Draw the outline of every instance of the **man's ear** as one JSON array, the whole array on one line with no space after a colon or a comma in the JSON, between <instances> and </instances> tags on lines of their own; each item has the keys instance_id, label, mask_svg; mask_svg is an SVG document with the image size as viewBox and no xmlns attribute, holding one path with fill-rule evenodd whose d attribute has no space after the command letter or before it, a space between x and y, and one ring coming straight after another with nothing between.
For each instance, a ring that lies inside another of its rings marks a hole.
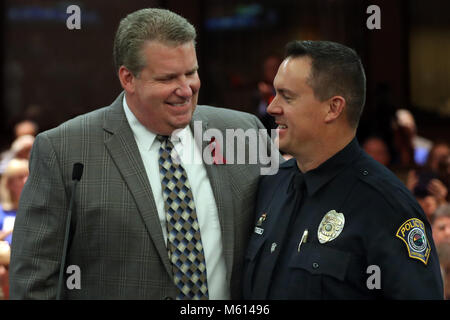
<instances>
[{"instance_id":1,"label":"man's ear","mask_svg":"<svg viewBox=\"0 0 450 320\"><path fill-rule=\"evenodd\" d=\"M344 100L346 99L341 96L334 96L328 100L328 108L327 113L325 119L325 123L330 123L334 121L343 115L344 110L346 106L346 101Z\"/></svg>"},{"instance_id":2,"label":"man's ear","mask_svg":"<svg viewBox=\"0 0 450 320\"><path fill-rule=\"evenodd\" d=\"M128 70L125 66L121 66L119 69L118 74L121 85L124 90L128 93L134 93L135 89L135 77L130 70Z\"/></svg>"}]
</instances>

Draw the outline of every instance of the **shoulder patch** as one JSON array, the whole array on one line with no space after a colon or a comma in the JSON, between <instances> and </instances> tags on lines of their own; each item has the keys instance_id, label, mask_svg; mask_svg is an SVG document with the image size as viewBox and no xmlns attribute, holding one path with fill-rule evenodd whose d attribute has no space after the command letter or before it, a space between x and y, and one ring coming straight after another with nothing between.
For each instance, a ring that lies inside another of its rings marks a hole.
<instances>
[{"instance_id":1,"label":"shoulder patch","mask_svg":"<svg viewBox=\"0 0 450 320\"><path fill-rule=\"evenodd\" d=\"M425 229L424 223L420 220L416 218L411 218L402 224L397 231L396 236L403 241L406 245L408 252L409 257L420 260L426 265L431 251L431 247L427 239Z\"/></svg>"}]
</instances>

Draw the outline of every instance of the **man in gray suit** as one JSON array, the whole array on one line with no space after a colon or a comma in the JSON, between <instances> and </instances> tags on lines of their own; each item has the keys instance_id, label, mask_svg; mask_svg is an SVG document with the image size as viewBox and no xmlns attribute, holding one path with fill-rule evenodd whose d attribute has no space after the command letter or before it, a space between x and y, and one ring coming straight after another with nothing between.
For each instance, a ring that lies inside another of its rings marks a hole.
<instances>
[{"instance_id":1,"label":"man in gray suit","mask_svg":"<svg viewBox=\"0 0 450 320\"><path fill-rule=\"evenodd\" d=\"M196 32L193 26L183 18L167 10L157 9L143 9L129 15L121 21L114 43L114 57L119 79L124 90L110 106L82 115L38 136L32 150L29 179L24 189L14 229L10 270L10 294L13 299L33 298L40 299L52 299L56 297L67 215L71 196L72 167L78 162L84 164L84 171L75 193L66 266L74 266L71 270L78 270L79 283L68 288L64 280L63 298L74 299L171 299L180 298L180 291L174 281L174 267L169 257L165 202L158 163L163 142L158 137L169 136L180 157L192 190L203 246L201 250L205 260L208 292L203 298L216 299L240 299L240 284L244 252L252 223L255 195L261 164L229 164L223 157L211 164L187 162L183 156L189 149L195 154L207 154L209 149L214 153L218 145L207 140L193 145L196 123L201 122L202 133L211 128L224 135L227 129L259 130L264 128L256 117L240 112L205 106L196 106L200 84L195 47ZM256 147L246 143L247 152Z\"/></svg>"}]
</instances>

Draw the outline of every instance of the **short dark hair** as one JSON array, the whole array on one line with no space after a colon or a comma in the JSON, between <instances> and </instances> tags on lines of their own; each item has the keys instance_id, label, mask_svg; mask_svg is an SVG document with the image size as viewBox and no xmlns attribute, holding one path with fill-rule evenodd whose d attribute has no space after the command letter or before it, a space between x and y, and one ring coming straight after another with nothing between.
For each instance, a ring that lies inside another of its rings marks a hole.
<instances>
[{"instance_id":1,"label":"short dark hair","mask_svg":"<svg viewBox=\"0 0 450 320\"><path fill-rule=\"evenodd\" d=\"M349 124L354 128L358 127L359 120L365 103L366 89L366 79L364 70L360 58L354 50L344 45L338 43L327 41L291 41L286 46L286 58L307 57L311 58L311 73L309 77L308 82L314 92L315 97L321 101L328 99L335 95L339 95L345 98L347 106L346 114Z\"/></svg>"}]
</instances>

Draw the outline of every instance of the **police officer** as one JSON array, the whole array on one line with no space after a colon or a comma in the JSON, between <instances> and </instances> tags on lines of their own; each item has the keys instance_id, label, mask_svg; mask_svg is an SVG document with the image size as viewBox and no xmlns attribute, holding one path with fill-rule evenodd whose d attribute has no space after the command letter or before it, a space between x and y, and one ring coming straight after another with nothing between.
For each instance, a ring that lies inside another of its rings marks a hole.
<instances>
[{"instance_id":1,"label":"police officer","mask_svg":"<svg viewBox=\"0 0 450 320\"><path fill-rule=\"evenodd\" d=\"M357 126L365 101L365 75L360 59L352 49L337 43L322 41L293 41L286 46L286 58L281 65L274 81L276 96L267 110L276 119L280 149L295 157L282 164L276 175L263 177L260 181L254 230L247 249L243 283L243 295L248 299L443 299L443 288L438 259L432 238L430 226L422 210L405 186L387 169L367 155L360 147L355 137Z\"/></svg>"}]
</instances>

